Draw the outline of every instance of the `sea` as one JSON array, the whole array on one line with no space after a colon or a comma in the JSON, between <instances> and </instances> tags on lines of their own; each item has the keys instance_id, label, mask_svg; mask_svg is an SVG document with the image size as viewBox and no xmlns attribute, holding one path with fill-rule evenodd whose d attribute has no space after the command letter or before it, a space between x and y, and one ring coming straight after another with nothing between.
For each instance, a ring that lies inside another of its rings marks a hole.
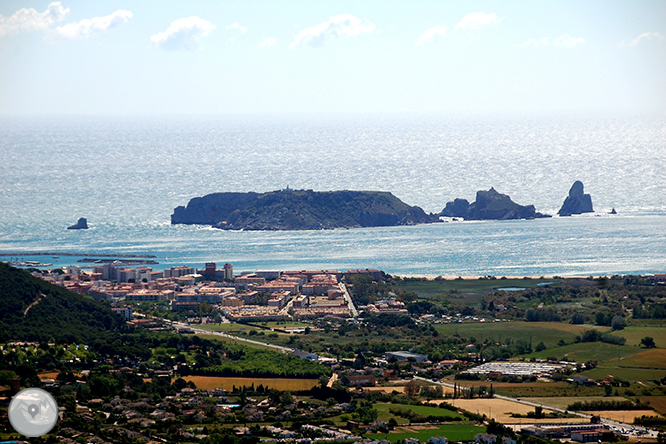
<instances>
[{"instance_id":1,"label":"sea","mask_svg":"<svg viewBox=\"0 0 666 444\"><path fill-rule=\"evenodd\" d=\"M236 272L261 270L377 268L392 274L423 276L521 276L647 274L666 272L666 115L595 114L505 115L398 114L372 115L357 114L193 116L0 116L0 260L50 262L53 266L91 266L78 260L103 255L155 255L153 270L184 264L203 269L205 262L232 263ZM475 199L475 192L493 187L523 205L533 204L539 212L555 215L575 180L581 180L592 197L595 213L578 216L516 221L455 221L413 226L281 232L223 231L204 226L170 225L170 216L176 206L186 205L191 198L215 192L261 192L284 189L389 191L405 202L436 214L453 198ZM88 219L89 230L66 230L82 216Z\"/></svg>"}]
</instances>

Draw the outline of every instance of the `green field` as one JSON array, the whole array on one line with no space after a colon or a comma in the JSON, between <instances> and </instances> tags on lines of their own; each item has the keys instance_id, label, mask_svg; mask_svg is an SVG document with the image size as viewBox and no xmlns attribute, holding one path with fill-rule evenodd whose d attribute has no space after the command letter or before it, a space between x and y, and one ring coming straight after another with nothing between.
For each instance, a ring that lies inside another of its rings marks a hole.
<instances>
[{"instance_id":1,"label":"green field","mask_svg":"<svg viewBox=\"0 0 666 444\"><path fill-rule=\"evenodd\" d=\"M549 279L508 279L453 279L439 280L417 281L405 281L398 283L398 287L407 292L411 292L416 293L419 297L428 298L453 290L464 293L486 293L501 288L513 287L526 288L531 288L536 287L538 283L547 282L559 282L559 280Z\"/></svg>"},{"instance_id":2,"label":"green field","mask_svg":"<svg viewBox=\"0 0 666 444\"><path fill-rule=\"evenodd\" d=\"M386 439L393 443L408 438L416 438L425 443L429 437L445 436L449 442L458 441L473 441L476 434L485 432L485 428L469 424L457 424L455 425L439 425L423 430L412 430L401 433L375 434L370 433L365 436L372 439ZM401 428L397 426L396 431L399 431Z\"/></svg>"},{"instance_id":3,"label":"green field","mask_svg":"<svg viewBox=\"0 0 666 444\"><path fill-rule=\"evenodd\" d=\"M269 322L253 322L253 324L262 326L262 327L271 329L276 328L281 329L299 327L307 327L312 325L310 324L297 321L271 321Z\"/></svg>"},{"instance_id":4,"label":"green field","mask_svg":"<svg viewBox=\"0 0 666 444\"><path fill-rule=\"evenodd\" d=\"M652 349L648 350L642 350L638 352L620 360L620 366L625 367L651 368L662 369L666 370L666 349ZM617 365L617 360L613 363Z\"/></svg>"},{"instance_id":5,"label":"green field","mask_svg":"<svg viewBox=\"0 0 666 444\"><path fill-rule=\"evenodd\" d=\"M404 408L409 409L420 415L426 416L434 416L450 418L464 418L463 416L453 411L447 409L429 406L401 404L378 403L373 406L378 410L378 420L387 422L390 418L394 418L398 424L405 424L409 422L408 419L399 416L393 415L390 411L391 408Z\"/></svg>"},{"instance_id":6,"label":"green field","mask_svg":"<svg viewBox=\"0 0 666 444\"><path fill-rule=\"evenodd\" d=\"M440 334L452 335L456 333L463 337L474 337L480 342L486 339L496 342L504 342L509 338L515 340L522 339L527 341L531 339L533 346L542 341L548 348L555 347L561 339L570 344L577 335L581 335L585 331L595 327L587 325L574 325L566 323L550 322L534 322L517 321L513 322L500 322L444 324L434 326ZM541 353L550 356L549 352Z\"/></svg>"},{"instance_id":7,"label":"green field","mask_svg":"<svg viewBox=\"0 0 666 444\"><path fill-rule=\"evenodd\" d=\"M626 345L639 345L642 338L649 336L653 338L657 347L662 348L666 348L666 326L651 326L647 327L643 326L636 326L633 325L625 327L623 330L612 333L627 339ZM631 324L638 323L644 321L639 319L637 320L631 319Z\"/></svg>"},{"instance_id":8,"label":"green field","mask_svg":"<svg viewBox=\"0 0 666 444\"><path fill-rule=\"evenodd\" d=\"M238 334L242 332L248 332L253 330L257 331L264 331L260 328L236 323L225 323L221 324L205 324L197 325L194 327L210 331L220 331L222 332Z\"/></svg>"},{"instance_id":9,"label":"green field","mask_svg":"<svg viewBox=\"0 0 666 444\"><path fill-rule=\"evenodd\" d=\"M497 383L493 384L496 394L513 397L544 397L573 396L577 395L586 396L603 395L604 391L602 387L575 386L575 385L563 382L552 382L548 383ZM488 381L481 381L481 385L488 385Z\"/></svg>"},{"instance_id":10,"label":"green field","mask_svg":"<svg viewBox=\"0 0 666 444\"><path fill-rule=\"evenodd\" d=\"M559 359L572 360L583 362L591 360L597 361L600 363L613 362L617 363L618 353L622 359L640 352L644 350L635 346L621 346L598 342L581 342L558 347L548 348L541 352L537 352L527 355L527 357L545 358L549 356L553 356Z\"/></svg>"},{"instance_id":11,"label":"green field","mask_svg":"<svg viewBox=\"0 0 666 444\"><path fill-rule=\"evenodd\" d=\"M272 348L260 345L237 340L230 338L226 338L221 336L210 334L198 334L196 335L204 339L218 341L224 343L232 343L255 349L259 349L263 350L268 348L272 350Z\"/></svg>"},{"instance_id":12,"label":"green field","mask_svg":"<svg viewBox=\"0 0 666 444\"><path fill-rule=\"evenodd\" d=\"M609 375L629 381L636 381L645 382L655 380L659 380L666 377L666 370L656 369L642 369L623 367L598 367L596 368L582 373L582 374L596 380L602 380L608 375Z\"/></svg>"}]
</instances>

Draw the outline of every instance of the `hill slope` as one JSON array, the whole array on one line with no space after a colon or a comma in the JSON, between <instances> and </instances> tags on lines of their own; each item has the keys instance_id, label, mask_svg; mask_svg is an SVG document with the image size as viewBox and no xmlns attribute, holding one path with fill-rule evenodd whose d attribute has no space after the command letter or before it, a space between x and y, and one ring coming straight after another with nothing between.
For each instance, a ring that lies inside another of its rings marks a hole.
<instances>
[{"instance_id":1,"label":"hill slope","mask_svg":"<svg viewBox=\"0 0 666 444\"><path fill-rule=\"evenodd\" d=\"M113 312L108 306L44 281L31 275L28 271L15 268L0 262L0 326L0 341L17 340L44 341L52 338L58 341L73 342L87 342L107 335L110 331L119 330L124 324L124 319Z\"/></svg>"},{"instance_id":2,"label":"hill slope","mask_svg":"<svg viewBox=\"0 0 666 444\"><path fill-rule=\"evenodd\" d=\"M186 207L177 207L171 217L171 224L199 224L212 225L220 229L271 230L309 230L407 225L436 222L437 217L426 214L420 207L408 205L388 192L360 191L341 191L317 192L310 190L281 190L261 194L253 193L216 193L192 199Z\"/></svg>"}]
</instances>

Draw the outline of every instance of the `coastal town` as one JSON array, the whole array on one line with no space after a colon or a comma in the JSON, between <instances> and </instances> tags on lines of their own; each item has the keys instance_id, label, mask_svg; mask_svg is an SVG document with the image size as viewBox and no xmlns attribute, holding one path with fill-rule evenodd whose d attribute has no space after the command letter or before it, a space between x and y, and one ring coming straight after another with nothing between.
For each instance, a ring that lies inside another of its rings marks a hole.
<instances>
[{"instance_id":1,"label":"coastal town","mask_svg":"<svg viewBox=\"0 0 666 444\"><path fill-rule=\"evenodd\" d=\"M95 265L89 273L78 267L67 267L64 273L44 276L45 280L64 287L71 291L109 302L130 321L134 306L139 303L150 302L160 302L169 306L172 311L193 314L199 304L210 304L227 322L272 321L295 319L311 319L330 316L342 318L357 317L358 312L345 285L341 280L344 275L365 275L380 279L382 274L379 270L349 270L344 273L334 270L266 271L244 272L235 276L232 264L227 263L219 270L216 263L206 263L204 269L199 270L186 266L173 267L160 271L154 271L151 267L143 266L135 268L119 267L113 264ZM392 311L399 308L399 301L381 301L369 309L379 311Z\"/></svg>"},{"instance_id":2,"label":"coastal town","mask_svg":"<svg viewBox=\"0 0 666 444\"><path fill-rule=\"evenodd\" d=\"M164 337L143 352L91 343L70 344L12 341L2 345L3 360L16 359L42 369L29 379L21 378L6 381L5 397L27 383L64 393L76 394L72 404L61 408L62 427L57 431L57 442L165 442L215 442L212 436L223 431L227 436L256 438L266 442L424 442L471 441L482 444L569 440L581 442L664 439L654 427L663 417L658 400L665 396L663 381L630 381L624 376L591 377L600 363L596 360L538 355L550 342L508 338L511 329L526 323L515 317L515 296L529 289L494 285L497 301L481 301L483 311L463 306L445 312L389 285L393 278L377 269L331 270L258 270L235 273L232 264L206 263L202 270L183 265L162 270L109 262L86 269L74 266L49 271L32 269L33 276L109 306L134 331ZM457 334L469 328L504 331L506 339L490 341ZM226 360L243 358L257 359L244 370L218 365ZM267 362L288 358L290 370L258 370ZM649 287L661 292L666 276L659 274L642 279ZM446 279L430 281L404 279L402 285L444 285ZM478 285L505 284L492 276L477 279ZM632 400L633 387L639 387L651 397ZM535 288L549 289L555 282L541 279ZM43 363L48 356L58 357L49 372ZM539 397L551 393L560 393L563 398ZM605 343L619 339L608 334Z\"/></svg>"}]
</instances>

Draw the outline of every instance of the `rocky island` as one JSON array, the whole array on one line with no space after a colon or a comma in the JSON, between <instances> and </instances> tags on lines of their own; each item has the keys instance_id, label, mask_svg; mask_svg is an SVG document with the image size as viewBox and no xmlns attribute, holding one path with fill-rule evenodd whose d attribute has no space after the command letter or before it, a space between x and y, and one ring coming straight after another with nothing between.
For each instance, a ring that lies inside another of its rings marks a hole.
<instances>
[{"instance_id":1,"label":"rocky island","mask_svg":"<svg viewBox=\"0 0 666 444\"><path fill-rule=\"evenodd\" d=\"M229 230L308 230L410 225L437 222L438 216L426 214L420 207L408 205L389 192L369 191L335 191L319 192L311 190L296 190L287 189L263 193L239 193L233 192L215 193L191 199L186 208L179 205L171 216L171 224L201 224Z\"/></svg>"},{"instance_id":2,"label":"rocky island","mask_svg":"<svg viewBox=\"0 0 666 444\"><path fill-rule=\"evenodd\" d=\"M67 227L68 230L73 230L88 229L87 220L87 219L82 217L81 219L80 217L76 224Z\"/></svg>"},{"instance_id":3,"label":"rocky island","mask_svg":"<svg viewBox=\"0 0 666 444\"><path fill-rule=\"evenodd\" d=\"M561 216L570 216L574 214L578 214L594 212L590 194L584 194L584 184L580 181L575 181L571 188L567 197L558 213Z\"/></svg>"},{"instance_id":4,"label":"rocky island","mask_svg":"<svg viewBox=\"0 0 666 444\"><path fill-rule=\"evenodd\" d=\"M487 191L481 190L477 192L475 202L471 204L465 199L456 199L452 202L447 203L439 216L452 217L458 217L467 220L496 220L523 219L542 218L551 216L536 212L534 205L523 206L513 202L509 196L498 192L493 188Z\"/></svg>"}]
</instances>

